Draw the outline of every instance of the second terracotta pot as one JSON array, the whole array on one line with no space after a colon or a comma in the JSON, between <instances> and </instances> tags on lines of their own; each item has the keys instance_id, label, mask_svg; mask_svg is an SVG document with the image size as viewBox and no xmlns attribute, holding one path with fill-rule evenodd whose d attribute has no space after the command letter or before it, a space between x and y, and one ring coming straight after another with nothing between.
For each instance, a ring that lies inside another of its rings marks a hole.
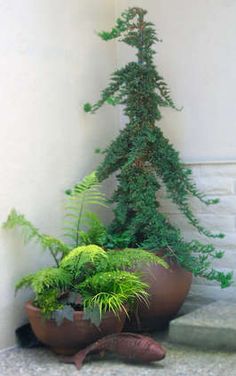
<instances>
[{"instance_id":1,"label":"second terracotta pot","mask_svg":"<svg viewBox=\"0 0 236 376\"><path fill-rule=\"evenodd\" d=\"M166 269L158 265L152 264L141 269L142 277L143 281L149 284L149 306L139 302L136 314L131 314L131 320L127 321L126 326L126 330L141 331L147 331L159 329L163 329L168 325L169 321L175 317L180 309L189 291L192 281L192 274L177 264L169 261L170 268Z\"/></svg>"},{"instance_id":2,"label":"second terracotta pot","mask_svg":"<svg viewBox=\"0 0 236 376\"><path fill-rule=\"evenodd\" d=\"M120 312L118 317L111 312L107 312L103 317L99 327L97 327L88 320L83 320L83 311L75 311L73 321L71 321L64 319L62 324L59 327L54 320L45 320L42 316L39 309L33 306L31 302L27 302L25 307L32 329L39 341L52 348L53 351L59 354L74 354L80 349L94 342L98 339L110 334L122 332L125 320L125 312Z\"/></svg>"}]
</instances>

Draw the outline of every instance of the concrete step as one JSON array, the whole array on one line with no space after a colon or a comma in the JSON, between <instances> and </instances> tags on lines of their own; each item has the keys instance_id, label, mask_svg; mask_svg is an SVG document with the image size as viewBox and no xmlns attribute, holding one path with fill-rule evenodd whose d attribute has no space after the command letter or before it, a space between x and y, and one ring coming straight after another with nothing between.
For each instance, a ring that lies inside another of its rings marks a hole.
<instances>
[{"instance_id":1,"label":"concrete step","mask_svg":"<svg viewBox=\"0 0 236 376\"><path fill-rule=\"evenodd\" d=\"M199 279L198 283L194 283L191 288L190 293L189 295L196 296L194 295L201 296L204 298L209 298L215 300L222 300L226 301L235 302L236 304L236 287L232 286L227 288L223 288L223 289L219 286L206 284L202 283L199 282Z\"/></svg>"},{"instance_id":2,"label":"concrete step","mask_svg":"<svg viewBox=\"0 0 236 376\"><path fill-rule=\"evenodd\" d=\"M181 316L175 319L170 323L168 339L171 342L201 348L211 349L225 351L236 351L236 303L234 303L219 300L219 301L205 305L187 314Z\"/></svg>"},{"instance_id":3,"label":"concrete step","mask_svg":"<svg viewBox=\"0 0 236 376\"><path fill-rule=\"evenodd\" d=\"M203 295L198 294L194 294L190 292L188 296L180 310L178 314L178 317L189 313L197 309L214 302L217 300Z\"/></svg>"}]
</instances>

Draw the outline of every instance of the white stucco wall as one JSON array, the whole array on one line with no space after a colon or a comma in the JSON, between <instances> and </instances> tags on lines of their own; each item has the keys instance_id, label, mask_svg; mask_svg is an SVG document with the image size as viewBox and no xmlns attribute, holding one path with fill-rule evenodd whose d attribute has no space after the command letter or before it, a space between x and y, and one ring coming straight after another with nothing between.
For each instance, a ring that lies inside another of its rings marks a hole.
<instances>
[{"instance_id":1,"label":"white stucco wall","mask_svg":"<svg viewBox=\"0 0 236 376\"><path fill-rule=\"evenodd\" d=\"M62 223L64 190L72 185L96 166L98 158L94 153L95 147L104 147L113 136L117 128L117 121L114 108L105 107L95 116L85 114L82 110L82 103L95 100L107 81L109 74L114 68L116 61L115 45L111 43L104 43L96 35L94 31L112 27L114 19L114 4L109 0L69 0L6 0L0 2L0 101L1 105L0 118L0 224L5 220L11 207L15 208L26 215L32 222L44 232L59 235ZM37 250L35 245L24 247L20 236L1 230L0 239L0 252L1 256L0 271L0 326L1 330L0 341L0 349L10 346L15 342L14 329L24 321L23 307L24 293L19 293L15 299L14 288L16 280L27 272L31 272L51 260Z\"/></svg>"},{"instance_id":2,"label":"white stucco wall","mask_svg":"<svg viewBox=\"0 0 236 376\"><path fill-rule=\"evenodd\" d=\"M180 152L185 161L197 161L236 160L236 123L235 89L236 73L235 67L236 59L235 37L236 33L236 0L228 0L116 0L117 15L126 8L134 6L139 6L149 11L147 18L155 24L159 35L163 42L157 44L156 48L158 52L156 56L157 67L166 80L170 87L175 101L178 106L183 106L183 112L178 112L168 109L164 110L161 125L165 133ZM124 48L123 43L118 45L118 60L121 65L130 59L130 47Z\"/></svg>"},{"instance_id":3,"label":"white stucco wall","mask_svg":"<svg viewBox=\"0 0 236 376\"><path fill-rule=\"evenodd\" d=\"M156 25L163 43L158 44L156 61L160 71L167 80L177 104L184 107L182 113L165 109L161 126L186 162L200 162L200 166L192 164L195 178L200 187L211 189L211 195L221 195L224 204L219 207L217 226L228 233L223 247L228 252L223 267L228 267L235 263L235 202L236 198L234 164L228 167L227 160L236 160L235 93L234 87L236 54L235 45L236 21L236 2L232 0L101 0L97 1L91 0L2 0L0 4L0 97L1 101L0 122L0 174L1 178L0 193L0 223L5 219L11 207L15 207L26 215L42 231L59 236L63 217L63 191L96 166L98 157L93 153L95 147L106 145L118 128L118 121L114 108L105 107L95 116L85 115L80 107L84 102L96 99L98 93L108 81L108 76L118 61L118 65L124 64L131 56L129 49L118 44L102 42L95 34L96 30L108 29L113 25L115 9L117 15L129 6L140 6L148 9L150 18ZM50 260L46 255L42 255L35 246L24 247L21 237L16 233L7 233L1 230L0 237L0 252L1 256L0 271L1 280L0 287L1 305L0 314L0 349L14 344L14 329L24 322L23 305L24 293L14 297L14 284L19 277L45 264ZM180 224L179 214L174 211L163 201L163 210ZM213 227L211 213L203 213L196 207L197 213ZM208 162L225 161L215 167ZM186 236L192 236L191 232L183 225Z\"/></svg>"}]
</instances>

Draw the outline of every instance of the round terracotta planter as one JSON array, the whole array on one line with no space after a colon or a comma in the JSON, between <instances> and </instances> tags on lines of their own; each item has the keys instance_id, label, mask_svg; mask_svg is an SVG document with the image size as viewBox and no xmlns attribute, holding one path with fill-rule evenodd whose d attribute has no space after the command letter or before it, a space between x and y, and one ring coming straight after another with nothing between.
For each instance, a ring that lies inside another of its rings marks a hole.
<instances>
[{"instance_id":1,"label":"round terracotta planter","mask_svg":"<svg viewBox=\"0 0 236 376\"><path fill-rule=\"evenodd\" d=\"M58 354L74 354L80 349L85 347L89 344L104 336L114 333L118 333L122 331L125 320L125 312L120 312L119 317L115 316L113 312L108 312L104 315L99 327L97 327L88 320L83 320L83 311L75 311L73 322L66 319L64 319L62 324L59 327L54 320L45 320L42 316L39 309L33 306L31 302L26 302L25 309L27 314L33 331L37 338L44 344L52 348L52 350Z\"/></svg>"},{"instance_id":2,"label":"round terracotta planter","mask_svg":"<svg viewBox=\"0 0 236 376\"><path fill-rule=\"evenodd\" d=\"M192 281L192 274L183 269L182 267L173 262L169 262L170 268L166 269L158 265L153 264L141 268L142 278L143 281L149 284L149 306L139 302L136 313L131 315L131 320L127 321L126 325L126 329L136 331L147 331L159 329L163 329L168 325L169 321L175 317L180 309L189 291Z\"/></svg>"}]
</instances>

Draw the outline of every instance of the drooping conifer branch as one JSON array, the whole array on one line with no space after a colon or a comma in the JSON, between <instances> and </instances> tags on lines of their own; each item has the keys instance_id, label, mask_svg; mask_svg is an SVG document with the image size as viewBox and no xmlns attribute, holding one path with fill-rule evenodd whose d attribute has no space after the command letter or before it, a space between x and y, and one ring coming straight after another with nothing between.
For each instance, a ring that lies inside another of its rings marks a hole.
<instances>
[{"instance_id":1,"label":"drooping conifer branch","mask_svg":"<svg viewBox=\"0 0 236 376\"><path fill-rule=\"evenodd\" d=\"M127 10L118 18L114 27L110 32L102 32L98 35L106 41L116 38L120 41L136 49L137 60L130 62L124 67L113 73L109 86L102 92L101 97L95 105L85 104L85 111L94 113L105 103L114 105L122 104L124 113L129 119L125 127L105 151L105 158L96 171L100 182L113 173L117 173L118 186L112 197L115 207L114 211L115 217L110 227L110 246L119 247L144 247L151 250L165 249L166 254L174 257L177 261L195 274L219 281L223 287L231 282L232 274L223 274L212 269L211 262L214 258L220 258L223 254L215 249L212 245L206 245L199 242L185 242L179 229L173 226L164 214L159 212L159 203L157 199L157 191L164 185L171 200L175 203L191 225L206 237L215 238L220 238L224 235L212 233L203 226L193 212L190 205L190 198L195 197L203 203L209 205L217 203L218 199L208 200L203 193L199 191L191 177L191 170L187 169L180 159L179 154L165 137L157 124L161 119L161 107L167 107L177 109L167 84L156 68L154 61L155 50L153 45L159 41L153 24L147 21L145 17L147 12L140 8L135 7Z\"/></svg>"}]
</instances>

